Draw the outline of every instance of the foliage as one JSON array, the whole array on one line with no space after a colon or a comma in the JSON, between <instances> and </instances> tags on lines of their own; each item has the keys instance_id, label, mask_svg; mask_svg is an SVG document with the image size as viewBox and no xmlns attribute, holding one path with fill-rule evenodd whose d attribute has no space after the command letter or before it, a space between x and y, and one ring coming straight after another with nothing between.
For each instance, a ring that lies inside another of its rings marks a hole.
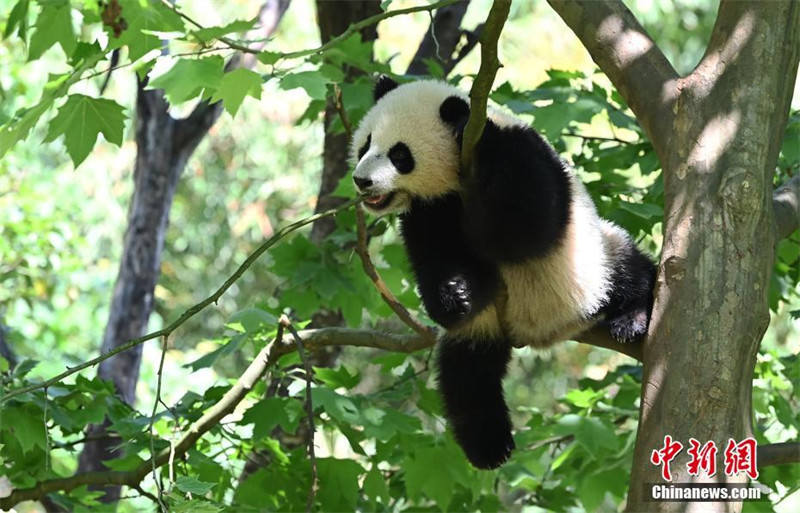
<instances>
[{"instance_id":1,"label":"foliage","mask_svg":"<svg viewBox=\"0 0 800 513\"><path fill-rule=\"evenodd\" d=\"M246 120L247 137L228 131L212 142L206 162L193 168L192 183L181 185L175 207L178 229L169 233L157 311L168 321L211 291L273 226L306 214L315 177L322 112L337 83L354 125L371 105L369 76L345 80L346 65L371 73L391 71L391 62L372 62L372 45L352 36L327 49L288 59L279 37L256 55L260 64L254 70L225 68L230 49L245 43L236 35L252 27L252 21L231 19L203 27L164 1L119 0L126 27L104 15L107 3L21 0L0 3L5 52L25 46L32 63L58 63L50 77L36 76L41 92L25 84L24 66L13 64L14 81L1 87L14 100L0 105L0 170L17 170L32 162L43 168L68 156L82 174L95 153L111 152L97 137L124 148L126 120L134 118L130 98L104 99L87 83L107 70L110 50L121 48L120 74L135 70L154 89L162 89L176 111L200 100L221 101L230 116ZM637 421L641 371L596 351L569 345L544 358L521 350L506 387L515 418L517 450L509 463L495 473L472 470L443 425L442 412L429 367L430 351L408 354L346 349L337 368L315 368L312 395L319 487L314 506L319 510L429 511L518 509L533 505L549 511L610 511L624 502ZM134 409L117 399L110 384L78 374L73 380L14 398L0 408L0 476L17 489L74 473L86 425L110 417L110 431L122 438L124 455L110 464L113 471L131 470L179 437L232 387L231 378L276 335L276 319L284 312L303 322L324 308L341 313L347 325L399 332L403 329L354 258L355 215L347 210L336 217L337 230L318 246L300 232L276 247L237 286L238 299L223 298L219 310L172 342L167 354L164 405L151 419L152 394ZM23 358L13 369L0 357L0 378L4 391L25 386L80 358L69 355L89 351L92 337L78 329L77 317L91 317L97 332L113 275L106 264L116 256L105 232L99 234L86 227L101 221L108 207L67 186L56 202L35 188L66 174L60 169L27 175L0 174L0 311L7 311ZM303 387L306 377L296 353L284 356L269 374L269 383L289 383L279 395L261 381L234 413L212 428L182 457L156 471L171 511L305 510L312 473L305 446L286 443L307 433ZM661 248L663 187L658 158L624 102L597 74L550 69L547 80L529 91L504 81L495 87L491 100L532 123L577 168L602 214L626 228L654 256ZM759 442L796 440L800 414L797 393L800 363L788 343L793 332L786 310L798 310L798 233L780 244L770 296L776 325L757 364L753 399ZM429 324L415 292L393 218L370 223L370 253L387 285L411 312ZM290 126L269 127L252 113L257 98L301 94L304 110L290 117L306 138L286 140ZM788 124L776 181L795 175L800 164L800 115L795 113ZM774 491L774 503L793 492L799 481L796 468L779 467L765 471L761 480ZM98 493L84 487L50 497L68 510L99 510ZM131 511L157 507L136 489L120 508ZM104 276L83 270L84 262L106 260ZM32 137L63 141L63 147L24 145ZM352 197L349 180L342 180L336 194ZM81 231L73 232L69 216L79 215ZM470 77L454 76L450 81L467 88ZM145 493L156 493L150 477L141 484ZM234 219L227 205L243 205ZM66 346L77 336L83 339L78 348ZM172 55L160 54L164 37Z\"/></svg>"}]
</instances>

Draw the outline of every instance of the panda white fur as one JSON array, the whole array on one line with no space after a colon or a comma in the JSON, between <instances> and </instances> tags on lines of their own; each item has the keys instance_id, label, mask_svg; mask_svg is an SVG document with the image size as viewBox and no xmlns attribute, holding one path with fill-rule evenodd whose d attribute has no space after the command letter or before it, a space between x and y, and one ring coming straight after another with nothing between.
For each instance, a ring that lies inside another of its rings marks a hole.
<instances>
[{"instance_id":1,"label":"panda white fur","mask_svg":"<svg viewBox=\"0 0 800 513\"><path fill-rule=\"evenodd\" d=\"M478 468L495 468L507 460L514 446L509 413L501 390L512 346L547 347L600 324L620 341L636 342L645 335L651 311L655 268L621 228L600 218L583 184L542 137L522 121L490 108L486 127L475 150L468 180L458 174L461 137L469 112L468 95L441 81L418 81L402 85L382 76L375 89L375 106L365 115L352 139L351 158L355 166L353 177L358 191L366 197L365 208L376 215L399 212L401 233L426 312L447 331L440 339L437 354L438 383L450 427L469 460ZM497 301L505 289L508 298Z\"/></svg>"}]
</instances>

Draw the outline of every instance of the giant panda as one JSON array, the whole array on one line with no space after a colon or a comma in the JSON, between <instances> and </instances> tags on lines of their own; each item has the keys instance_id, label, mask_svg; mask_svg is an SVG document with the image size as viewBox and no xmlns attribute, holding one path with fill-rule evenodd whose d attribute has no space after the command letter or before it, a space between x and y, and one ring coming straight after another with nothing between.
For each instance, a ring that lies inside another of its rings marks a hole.
<instances>
[{"instance_id":1,"label":"giant panda","mask_svg":"<svg viewBox=\"0 0 800 513\"><path fill-rule=\"evenodd\" d=\"M377 215L398 212L401 234L423 304L430 318L445 329L438 342L436 361L438 385L450 429L472 465L488 470L504 464L514 447L511 420L501 387L513 347L530 346L543 349L599 325L621 342L638 342L648 331L656 266L637 248L625 230L600 218L582 182L540 135L522 121L489 108L487 123L474 152L471 174L466 178L459 173L461 136L469 113L469 97L458 89L441 81L423 80L400 85L384 75L378 80L374 95L376 103L364 117L352 137L350 157L355 168L352 177L368 211Z\"/></svg>"}]
</instances>

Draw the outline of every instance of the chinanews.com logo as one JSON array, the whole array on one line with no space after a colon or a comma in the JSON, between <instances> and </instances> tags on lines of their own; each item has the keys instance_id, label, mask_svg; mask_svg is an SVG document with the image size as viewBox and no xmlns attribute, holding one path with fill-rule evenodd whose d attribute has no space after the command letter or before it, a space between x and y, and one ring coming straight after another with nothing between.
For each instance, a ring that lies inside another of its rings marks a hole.
<instances>
[{"instance_id":1,"label":"chinanews.com logo","mask_svg":"<svg viewBox=\"0 0 800 513\"><path fill-rule=\"evenodd\" d=\"M757 500L765 499L768 492L761 487L745 483L672 483L672 462L684 449L684 445L667 434L662 447L652 451L650 461L653 465L661 467L661 477L666 483L645 483L645 497L652 501L693 502L703 502ZM744 473L752 480L758 479L756 441L750 437L739 442L729 439L724 450L724 475L731 477ZM703 444L694 438L690 438L687 453L690 459L686 465L686 473L690 476L703 476L710 478L717 474L717 461L718 449L714 441L708 441Z\"/></svg>"}]
</instances>

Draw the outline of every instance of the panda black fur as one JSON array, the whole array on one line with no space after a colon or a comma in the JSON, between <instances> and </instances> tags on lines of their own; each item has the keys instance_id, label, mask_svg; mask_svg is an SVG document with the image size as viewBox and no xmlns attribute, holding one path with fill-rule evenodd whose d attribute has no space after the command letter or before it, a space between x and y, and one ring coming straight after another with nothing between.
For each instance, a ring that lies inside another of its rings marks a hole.
<instances>
[{"instance_id":1,"label":"panda black fur","mask_svg":"<svg viewBox=\"0 0 800 513\"><path fill-rule=\"evenodd\" d=\"M440 339L437 357L438 382L449 424L469 460L478 468L495 468L506 461L514 447L511 422L501 386L514 345L544 348L602 324L614 338L624 342L639 341L646 333L652 307L655 268L620 227L599 218L585 187L542 137L522 121L490 109L486 127L474 151L472 171L466 181L459 176L460 139L469 113L468 97L456 88L440 81L421 81L400 85L383 76L375 89L376 105L367 113L353 137L351 155L355 168L353 178L360 193L366 195L365 208L378 215L399 211L402 236L426 312L447 331ZM505 284L507 290L502 331L495 304Z\"/></svg>"}]
</instances>

